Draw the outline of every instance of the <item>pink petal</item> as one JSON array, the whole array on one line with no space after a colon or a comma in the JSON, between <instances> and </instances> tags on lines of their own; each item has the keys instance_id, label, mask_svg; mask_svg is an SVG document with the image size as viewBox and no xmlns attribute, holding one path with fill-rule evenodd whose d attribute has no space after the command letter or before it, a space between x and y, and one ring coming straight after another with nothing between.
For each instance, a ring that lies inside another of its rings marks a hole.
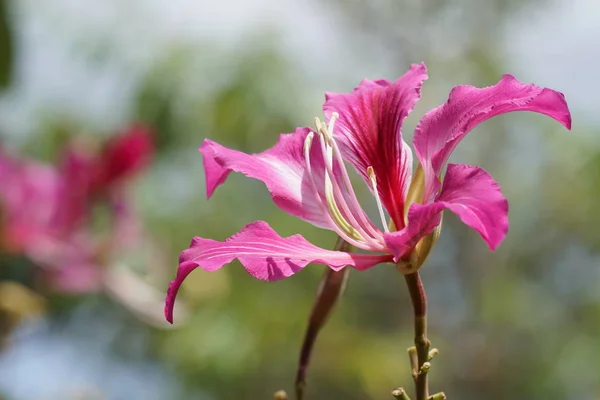
<instances>
[{"instance_id":1,"label":"pink petal","mask_svg":"<svg viewBox=\"0 0 600 400\"><path fill-rule=\"evenodd\" d=\"M441 221L441 212L446 206L442 203L437 202L432 204L423 205L416 203L412 204L408 213L408 223L405 228L399 231L384 234L385 242L389 250L394 256L393 260L396 262L408 255L421 239L434 231Z\"/></svg>"},{"instance_id":2,"label":"pink petal","mask_svg":"<svg viewBox=\"0 0 600 400\"><path fill-rule=\"evenodd\" d=\"M79 294L97 292L102 287L103 270L102 266L96 258L97 248L92 242L90 237L83 235L72 235L68 237L53 237L49 235L38 239L28 244L26 251L28 257L41 267L46 283L52 290L67 294Z\"/></svg>"},{"instance_id":3,"label":"pink petal","mask_svg":"<svg viewBox=\"0 0 600 400\"><path fill-rule=\"evenodd\" d=\"M129 249L138 241L142 239L144 235L142 224L140 218L131 205L123 195L119 193L118 197L115 193L110 200L111 211L112 215L112 234L108 246L112 249L118 249L120 250Z\"/></svg>"},{"instance_id":4,"label":"pink petal","mask_svg":"<svg viewBox=\"0 0 600 400\"><path fill-rule=\"evenodd\" d=\"M46 283L52 291L71 295L96 293L102 288L103 276L103 271L100 266L90 262L83 262L78 264L71 264L65 265L58 269L46 269L44 272Z\"/></svg>"},{"instance_id":5,"label":"pink petal","mask_svg":"<svg viewBox=\"0 0 600 400\"><path fill-rule=\"evenodd\" d=\"M147 166L151 160L154 150L154 143L151 130L147 127L140 124L133 124L109 141L98 160L96 181L95 182L95 189L100 191L108 189L111 185L115 185L123 179L138 172Z\"/></svg>"},{"instance_id":6,"label":"pink petal","mask_svg":"<svg viewBox=\"0 0 600 400\"><path fill-rule=\"evenodd\" d=\"M352 93L346 94L327 93L324 108L325 114L329 119L334 111L340 114L336 124L335 134L345 159L349 161L363 177L371 188L367 167L372 166L377 177L377 185L382 201L398 228L404 227L403 213L405 196L409 186L412 172L412 155L410 149L402 139L401 129L403 121L412 110L419 98L423 81L427 78L425 64L411 66L409 71L393 83L386 80L369 81L364 79Z\"/></svg>"},{"instance_id":7,"label":"pink petal","mask_svg":"<svg viewBox=\"0 0 600 400\"><path fill-rule=\"evenodd\" d=\"M328 218L324 214L306 173L303 149L305 139L310 130L306 128L298 128L294 133L281 135L277 144L265 152L251 155L224 147L210 140L205 140L199 151L203 154L206 177L207 198L211 196L216 188L224 182L231 171L239 172L251 178L258 179L265 183L274 201L280 208L288 213L320 227L329 228L330 224ZM311 150L311 163L314 174L319 180L318 189L323 191L319 194L324 197L324 164L319 142L314 140Z\"/></svg>"},{"instance_id":8,"label":"pink petal","mask_svg":"<svg viewBox=\"0 0 600 400\"><path fill-rule=\"evenodd\" d=\"M0 150L0 188L10 188L10 190L0 190L0 202L1 242L0 246L12 251L21 252L27 246L29 242L47 234L50 222L53 217L58 203L58 195L60 184L59 177L55 169L39 163L10 156Z\"/></svg>"},{"instance_id":9,"label":"pink petal","mask_svg":"<svg viewBox=\"0 0 600 400\"><path fill-rule=\"evenodd\" d=\"M563 94L553 90L530 85L523 84L511 75L504 75L496 85L484 88L476 88L472 86L457 86L451 91L448 101L443 105L429 112L421 119L415 131L414 142L414 147L421 164L425 168L426 184L425 201L429 200L437 188L437 178L452 152L460 141L467 133L481 122L498 115L515 111L532 111L546 115L556 120L567 128L571 129L571 116Z\"/></svg>"},{"instance_id":10,"label":"pink petal","mask_svg":"<svg viewBox=\"0 0 600 400\"><path fill-rule=\"evenodd\" d=\"M52 229L63 234L67 234L73 231L82 225L89 216L92 197L92 187L96 172L97 157L93 156L78 148L72 147L66 151L64 158L58 172L60 182L59 184L57 206L51 224Z\"/></svg>"},{"instance_id":11,"label":"pink petal","mask_svg":"<svg viewBox=\"0 0 600 400\"><path fill-rule=\"evenodd\" d=\"M206 271L215 271L237 258L249 274L258 279L268 281L274 281L289 277L311 263L325 264L337 271L345 266L351 266L362 270L391 259L390 255L362 254L354 254L338 251L325 250L311 244L300 235L295 235L285 238L280 237L266 222L258 221L248 225L239 232L223 242L197 237L193 239L190 248L181 253L179 267L176 279L170 283L166 300L165 315L168 321L172 322L173 307L176 295L182 282L196 267L200 267Z\"/></svg>"},{"instance_id":12,"label":"pink petal","mask_svg":"<svg viewBox=\"0 0 600 400\"><path fill-rule=\"evenodd\" d=\"M508 203L503 195L499 186L486 171L478 167L459 164L449 164L441 192L435 202L427 205L413 204L408 212L408 226L401 231L385 235L386 244L394 256L395 261L407 255L418 242L422 238L431 233L440 222L441 213L445 208L455 212L464 223L479 232L492 251L496 249L506 235L508 228Z\"/></svg>"},{"instance_id":13,"label":"pink petal","mask_svg":"<svg viewBox=\"0 0 600 400\"><path fill-rule=\"evenodd\" d=\"M436 201L441 202L450 210L457 214L464 223L479 232L492 251L501 243L507 233L509 224L508 219L508 202L502 193L500 188L488 172L479 167L459 164L449 164L444 180L442 190Z\"/></svg>"}]
</instances>

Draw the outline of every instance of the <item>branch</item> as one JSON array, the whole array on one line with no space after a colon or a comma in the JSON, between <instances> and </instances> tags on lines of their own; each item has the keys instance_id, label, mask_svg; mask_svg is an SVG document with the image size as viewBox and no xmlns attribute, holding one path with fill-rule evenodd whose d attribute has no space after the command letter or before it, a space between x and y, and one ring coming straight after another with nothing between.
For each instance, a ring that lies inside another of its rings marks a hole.
<instances>
[{"instance_id":1,"label":"branch","mask_svg":"<svg viewBox=\"0 0 600 400\"><path fill-rule=\"evenodd\" d=\"M322 278L309 319L300 354L295 384L296 394L296 400L302 400L306 383L306 374L313 348L319 332L326 322L338 300L343 294L350 270L347 267L339 271L335 271L327 268ZM340 238L339 238L333 250L345 251L349 251L351 246Z\"/></svg>"}]
</instances>

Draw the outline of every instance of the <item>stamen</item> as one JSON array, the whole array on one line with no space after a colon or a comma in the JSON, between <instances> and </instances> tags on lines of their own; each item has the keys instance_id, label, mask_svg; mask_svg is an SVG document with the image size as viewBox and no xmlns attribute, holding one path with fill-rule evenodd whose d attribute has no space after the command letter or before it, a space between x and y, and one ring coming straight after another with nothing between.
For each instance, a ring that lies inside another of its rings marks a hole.
<instances>
[{"instance_id":1,"label":"stamen","mask_svg":"<svg viewBox=\"0 0 600 400\"><path fill-rule=\"evenodd\" d=\"M382 243L366 232L358 222L347 203L341 188L333 172L333 165L331 157L328 158L328 148L324 138L321 134L320 136L319 136L322 148L321 148L325 163L326 170L325 172L326 184L328 183L332 186L326 188L326 194L332 197L328 197L328 200L331 199L331 204L327 204L332 208L331 213L339 213L341 219L354 229L360 236L362 240L368 243L373 248L383 248ZM349 221L347 221L339 211L338 205L341 207ZM360 210L360 205L356 205L357 209Z\"/></svg>"},{"instance_id":2,"label":"stamen","mask_svg":"<svg viewBox=\"0 0 600 400\"><path fill-rule=\"evenodd\" d=\"M337 222L333 220L327 206L322 202L313 174L310 161L310 151L314 135L313 131L309 133L305 139L304 146L304 155L307 175L314 195L317 200L319 205L324 213L327 217L334 230L339 236L350 244L358 248L365 250L369 250L369 247L362 241L358 241L353 237L348 235L347 231L343 230Z\"/></svg>"},{"instance_id":3,"label":"stamen","mask_svg":"<svg viewBox=\"0 0 600 400\"><path fill-rule=\"evenodd\" d=\"M314 120L317 133L323 136L327 142L328 147L332 147L333 139L333 130L335 122L339 117L339 115L337 112L333 112L330 118L328 126L325 122L323 122L318 118L316 116Z\"/></svg>"},{"instance_id":4,"label":"stamen","mask_svg":"<svg viewBox=\"0 0 600 400\"><path fill-rule=\"evenodd\" d=\"M304 145L304 153L308 177L314 193L319 201L319 205L323 210L338 235L356 247L373 251L383 251L385 247L381 232L364 213L357 199L339 148L334 137L334 129L335 123L339 116L338 112L332 112L328 125L318 118L314 118L315 132L311 132L307 135ZM315 133L319 136L322 155L325 166L324 177L324 202L317 187L315 177L311 171L310 152ZM385 216L382 205L378 196L375 181L374 185L377 203L385 232L389 232L385 220ZM341 182L334 172L334 160L339 164L336 173L341 173Z\"/></svg>"},{"instance_id":5,"label":"stamen","mask_svg":"<svg viewBox=\"0 0 600 400\"><path fill-rule=\"evenodd\" d=\"M373 191L377 204L379 212L383 227L386 233L389 233L389 229L388 226L381 201L377 188L377 181L375 173L373 168L374 167L370 166L367 168L367 172L370 179L372 185Z\"/></svg>"},{"instance_id":6,"label":"stamen","mask_svg":"<svg viewBox=\"0 0 600 400\"><path fill-rule=\"evenodd\" d=\"M340 167L340 171L348 193L348 199L355 210L362 210L355 193L348 173L341 155L341 152L335 140L333 140L332 143L336 159ZM381 234L364 212L359 212L358 218L360 219L361 225L364 230L368 231L370 236L377 239ZM383 242L380 243L383 247Z\"/></svg>"},{"instance_id":7,"label":"stamen","mask_svg":"<svg viewBox=\"0 0 600 400\"><path fill-rule=\"evenodd\" d=\"M317 134L318 133L320 133L322 129L322 124L321 120L317 117L315 117L314 120L314 122Z\"/></svg>"},{"instance_id":8,"label":"stamen","mask_svg":"<svg viewBox=\"0 0 600 400\"><path fill-rule=\"evenodd\" d=\"M339 114L336 112L332 112L330 119L328 128L327 133L330 140L331 142L333 139L333 130L335 122L339 117Z\"/></svg>"},{"instance_id":9,"label":"stamen","mask_svg":"<svg viewBox=\"0 0 600 400\"><path fill-rule=\"evenodd\" d=\"M325 140L321 140L321 144L322 146L326 165L325 174L325 192L327 205L334 220L340 227L342 229L358 240L364 241L363 236L349 223L346 220L339 209L334 194L334 189L332 179L336 179L330 173L333 156L332 148L326 145ZM319 137L323 139L323 135Z\"/></svg>"}]
</instances>

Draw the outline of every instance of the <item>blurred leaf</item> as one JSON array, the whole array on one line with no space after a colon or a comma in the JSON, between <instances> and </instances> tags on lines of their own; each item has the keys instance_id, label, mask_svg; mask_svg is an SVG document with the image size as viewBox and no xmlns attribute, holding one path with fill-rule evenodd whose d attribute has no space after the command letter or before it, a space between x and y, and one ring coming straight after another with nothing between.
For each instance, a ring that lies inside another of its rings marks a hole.
<instances>
[{"instance_id":1,"label":"blurred leaf","mask_svg":"<svg viewBox=\"0 0 600 400\"><path fill-rule=\"evenodd\" d=\"M13 73L13 64L14 42L10 24L10 17L8 8L8 0L0 0L0 89L3 89L7 87L11 81Z\"/></svg>"}]
</instances>

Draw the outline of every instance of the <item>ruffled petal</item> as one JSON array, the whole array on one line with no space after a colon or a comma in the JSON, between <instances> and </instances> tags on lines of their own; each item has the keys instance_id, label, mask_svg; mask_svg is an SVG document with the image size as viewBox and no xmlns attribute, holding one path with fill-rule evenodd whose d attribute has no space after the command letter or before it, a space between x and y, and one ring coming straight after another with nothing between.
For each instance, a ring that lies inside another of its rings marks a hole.
<instances>
[{"instance_id":1,"label":"ruffled petal","mask_svg":"<svg viewBox=\"0 0 600 400\"><path fill-rule=\"evenodd\" d=\"M166 319L171 323L175 297L183 281L195 268L199 267L209 272L217 270L237 258L249 274L258 279L268 281L274 281L289 277L311 263L325 264L336 271L346 266L350 266L363 270L391 259L390 255L362 254L356 254L322 249L311 244L300 235L295 235L284 238L280 237L266 222L258 221L248 225L239 232L223 242L197 237L193 239L190 248L181 253L179 267L176 278L169 286L165 308Z\"/></svg>"},{"instance_id":2,"label":"ruffled petal","mask_svg":"<svg viewBox=\"0 0 600 400\"><path fill-rule=\"evenodd\" d=\"M458 86L451 91L448 101L443 105L429 112L421 119L415 131L414 146L417 155L425 171L426 188L424 201L428 201L439 186L438 178L451 153L466 134L481 122L498 115L515 111L531 111L546 115L556 120L568 129L571 129L571 116L563 94L554 90L538 87L532 84L524 84L511 75L504 75L496 85L484 88L478 88L471 86Z\"/></svg>"},{"instance_id":3,"label":"ruffled petal","mask_svg":"<svg viewBox=\"0 0 600 400\"><path fill-rule=\"evenodd\" d=\"M333 112L339 113L334 134L340 145L344 158L351 163L371 187L370 180L367 169L373 167L377 180L377 188L382 201L398 228L404 227L403 214L404 202L412 174L412 153L402 138L401 129L403 121L409 114L420 97L422 83L427 77L425 64L411 65L409 71L393 83L386 80L364 80L352 93L346 94L327 93L324 111L329 120Z\"/></svg>"},{"instance_id":4,"label":"ruffled petal","mask_svg":"<svg viewBox=\"0 0 600 400\"><path fill-rule=\"evenodd\" d=\"M480 167L458 164L449 164L444 180L442 190L436 201L444 204L446 208L454 212L467 225L479 232L492 251L501 243L508 231L508 202L504 196L497 182L492 178L490 174Z\"/></svg>"},{"instance_id":5,"label":"ruffled petal","mask_svg":"<svg viewBox=\"0 0 600 400\"><path fill-rule=\"evenodd\" d=\"M492 251L502 242L508 230L508 203L499 186L487 172L480 167L458 164L449 164L444 180L442 190L434 203L425 205L413 204L408 212L408 225L402 231L386 234L385 238L386 244L394 256L395 261L407 255L414 247L420 239L431 233L440 222L441 213L444 209L448 209L457 214L464 223L479 232Z\"/></svg>"},{"instance_id":6,"label":"ruffled petal","mask_svg":"<svg viewBox=\"0 0 600 400\"><path fill-rule=\"evenodd\" d=\"M298 128L294 133L281 135L277 144L265 152L251 155L224 147L207 139L199 149L204 158L207 197L211 197L216 188L224 182L231 171L235 171L264 182L270 192L274 202L283 210L292 215L323 228L330 228L330 221L319 204L320 200L314 192L307 175L303 150L304 142L311 129L305 128ZM311 166L314 172L313 176L317 179L317 186L320 191L319 195L324 198L324 164L319 142L314 140L311 150Z\"/></svg>"}]
</instances>

